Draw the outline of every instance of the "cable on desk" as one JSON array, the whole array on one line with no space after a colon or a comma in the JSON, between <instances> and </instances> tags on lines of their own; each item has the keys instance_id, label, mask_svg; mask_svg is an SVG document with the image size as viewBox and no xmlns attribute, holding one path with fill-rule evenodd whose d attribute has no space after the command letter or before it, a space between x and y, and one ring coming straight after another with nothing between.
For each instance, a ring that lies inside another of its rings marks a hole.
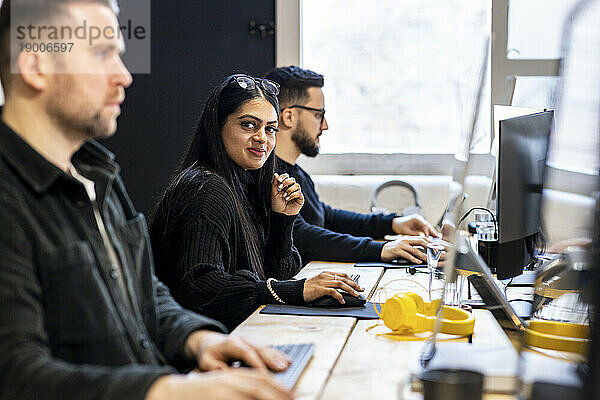
<instances>
[{"instance_id":1,"label":"cable on desk","mask_svg":"<svg viewBox=\"0 0 600 400\"><path fill-rule=\"evenodd\" d=\"M517 298L519 299L514 299L508 300L509 304L511 302L520 301L527 302L533 304L534 302L533 300L529 299L521 299Z\"/></svg>"},{"instance_id":2,"label":"cable on desk","mask_svg":"<svg viewBox=\"0 0 600 400\"><path fill-rule=\"evenodd\" d=\"M514 277L510 279L505 285L502 281L498 281L504 285L503 289L504 293L504 297L507 298L507 290L509 286L510 285L511 285L514 279Z\"/></svg>"},{"instance_id":3,"label":"cable on desk","mask_svg":"<svg viewBox=\"0 0 600 400\"><path fill-rule=\"evenodd\" d=\"M480 210L488 212L491 216L494 224L494 234L496 239L498 236L498 226L496 218L492 211L487 208L479 206L477 206L470 209L458 220L457 227L465 220L472 211L476 210Z\"/></svg>"}]
</instances>

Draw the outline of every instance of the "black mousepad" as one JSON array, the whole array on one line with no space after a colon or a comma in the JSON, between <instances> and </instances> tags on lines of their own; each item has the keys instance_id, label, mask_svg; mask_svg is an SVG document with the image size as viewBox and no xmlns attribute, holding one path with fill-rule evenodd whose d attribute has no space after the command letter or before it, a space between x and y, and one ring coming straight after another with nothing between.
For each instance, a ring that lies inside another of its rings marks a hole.
<instances>
[{"instance_id":1,"label":"black mousepad","mask_svg":"<svg viewBox=\"0 0 600 400\"><path fill-rule=\"evenodd\" d=\"M306 306L302 306L279 304L269 304L260 311L261 314L279 314L290 315L313 316L326 316L351 317L361 319L379 319L379 315L374 311L373 303L367 302L364 306L356 307L323 308L319 308ZM378 310L381 311L381 303L374 303L378 306Z\"/></svg>"},{"instance_id":2,"label":"black mousepad","mask_svg":"<svg viewBox=\"0 0 600 400\"><path fill-rule=\"evenodd\" d=\"M427 263L421 264L416 264L408 262L409 261L403 262L386 262L380 261L378 262L358 262L354 264L354 267L382 267L388 269L407 269L412 267L417 268L427 268Z\"/></svg>"}]
</instances>

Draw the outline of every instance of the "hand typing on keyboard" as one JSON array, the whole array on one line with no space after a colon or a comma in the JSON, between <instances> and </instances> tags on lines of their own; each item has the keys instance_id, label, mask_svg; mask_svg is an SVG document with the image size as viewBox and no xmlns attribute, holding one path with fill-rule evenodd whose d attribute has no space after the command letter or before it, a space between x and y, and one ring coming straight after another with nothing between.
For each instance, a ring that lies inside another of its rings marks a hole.
<instances>
[{"instance_id":1,"label":"hand typing on keyboard","mask_svg":"<svg viewBox=\"0 0 600 400\"><path fill-rule=\"evenodd\" d=\"M275 379L286 389L292 389L311 358L315 347L313 343L304 343L302 344L289 344L273 346L272 349L286 355L290 361L289 367L284 371L276 372ZM235 368L238 367L247 366L239 360L230 365Z\"/></svg>"},{"instance_id":2,"label":"hand typing on keyboard","mask_svg":"<svg viewBox=\"0 0 600 400\"><path fill-rule=\"evenodd\" d=\"M274 347L288 356L291 360L291 366L285 371L276 373L276 380L284 387L288 389L292 389L311 358L314 351L314 344L310 343L305 343L303 344L290 344L275 346Z\"/></svg>"},{"instance_id":3,"label":"hand typing on keyboard","mask_svg":"<svg viewBox=\"0 0 600 400\"><path fill-rule=\"evenodd\" d=\"M239 398L291 400L293 397L291 392L283 387L267 369L282 372L290 366L290 358L276 349L254 345L241 338L224 335L219 333L205 330L200 330L191 334L185 342L185 352L187 356L197 360L199 369L210 372L200 374L192 372L186 375L173 374L160 377L151 385L144 400L190 399L199 397L220 400ZM241 360L244 364L254 368L229 368L228 364L236 360Z\"/></svg>"}]
</instances>

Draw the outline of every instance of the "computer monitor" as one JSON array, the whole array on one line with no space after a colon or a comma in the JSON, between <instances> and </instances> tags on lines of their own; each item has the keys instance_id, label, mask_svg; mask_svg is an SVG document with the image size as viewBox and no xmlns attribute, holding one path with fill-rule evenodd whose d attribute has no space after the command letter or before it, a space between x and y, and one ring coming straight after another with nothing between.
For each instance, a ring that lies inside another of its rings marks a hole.
<instances>
[{"instance_id":1,"label":"computer monitor","mask_svg":"<svg viewBox=\"0 0 600 400\"><path fill-rule=\"evenodd\" d=\"M594 214L594 224L592 254L593 266L590 288L590 295L593 299L593 317L591 327L591 339L592 343L589 347L587 362L588 360L589 371L584 380L584 393L588 393L593 398L600 396L600 196L596 200L596 208Z\"/></svg>"},{"instance_id":2,"label":"computer monitor","mask_svg":"<svg viewBox=\"0 0 600 400\"><path fill-rule=\"evenodd\" d=\"M524 267L532 260L535 237L541 233L541 205L544 176L550 133L552 129L554 111L545 111L538 113L512 118L500 121L496 176L497 201L496 207L498 226L498 241L494 269L499 279L506 279L521 274Z\"/></svg>"}]
</instances>

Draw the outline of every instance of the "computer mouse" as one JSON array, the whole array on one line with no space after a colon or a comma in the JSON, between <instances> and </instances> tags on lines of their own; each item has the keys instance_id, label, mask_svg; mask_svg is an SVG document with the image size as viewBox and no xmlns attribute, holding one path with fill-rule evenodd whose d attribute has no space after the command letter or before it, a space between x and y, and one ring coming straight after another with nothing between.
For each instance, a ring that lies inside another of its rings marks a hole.
<instances>
[{"instance_id":1,"label":"computer mouse","mask_svg":"<svg viewBox=\"0 0 600 400\"><path fill-rule=\"evenodd\" d=\"M421 264L417 264L404 258L398 258L391 261L391 263L395 265L406 266L420 265Z\"/></svg>"},{"instance_id":2,"label":"computer mouse","mask_svg":"<svg viewBox=\"0 0 600 400\"><path fill-rule=\"evenodd\" d=\"M398 258L391 261L391 263L398 265L404 266L421 265L426 265L426 261L422 261L422 263L420 264L408 260L404 258ZM427 250L421 246L415 246L413 247L419 250L419 251L425 255L427 255Z\"/></svg>"},{"instance_id":3,"label":"computer mouse","mask_svg":"<svg viewBox=\"0 0 600 400\"><path fill-rule=\"evenodd\" d=\"M361 294L357 297L355 297L350 294L346 292L340 292L344 298L345 304L341 304L338 300L331 296L324 296L313 301L310 305L314 307L332 308L351 307L359 307L363 306L366 302L366 298Z\"/></svg>"}]
</instances>

